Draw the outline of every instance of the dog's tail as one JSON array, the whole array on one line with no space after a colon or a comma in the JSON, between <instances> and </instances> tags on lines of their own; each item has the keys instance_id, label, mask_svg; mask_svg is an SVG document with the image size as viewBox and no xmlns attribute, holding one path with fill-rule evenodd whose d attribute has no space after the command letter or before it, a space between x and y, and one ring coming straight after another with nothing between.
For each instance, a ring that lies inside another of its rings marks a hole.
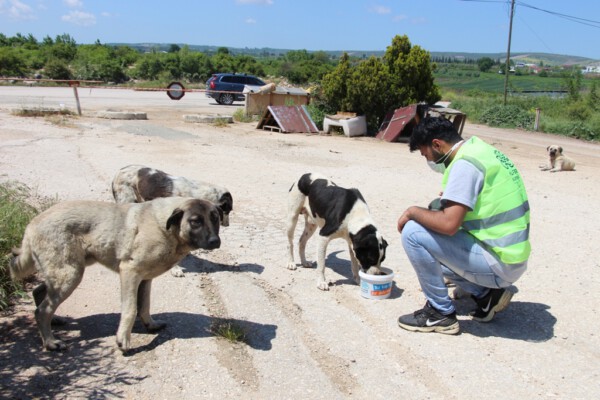
<instances>
[{"instance_id":1,"label":"dog's tail","mask_svg":"<svg viewBox=\"0 0 600 400\"><path fill-rule=\"evenodd\" d=\"M24 240L21 248L12 248L12 257L9 264L10 275L13 280L19 280L27 277L31 275L35 272L36 268L35 267L34 256L27 242Z\"/></svg>"}]
</instances>

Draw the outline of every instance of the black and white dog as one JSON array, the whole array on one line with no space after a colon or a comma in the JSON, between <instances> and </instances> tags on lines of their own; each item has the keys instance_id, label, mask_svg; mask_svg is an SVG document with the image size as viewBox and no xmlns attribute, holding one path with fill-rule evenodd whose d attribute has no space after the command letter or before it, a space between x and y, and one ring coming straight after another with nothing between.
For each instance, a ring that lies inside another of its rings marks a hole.
<instances>
[{"instance_id":1,"label":"black and white dog","mask_svg":"<svg viewBox=\"0 0 600 400\"><path fill-rule=\"evenodd\" d=\"M114 198L117 203L140 203L163 197L190 197L209 201L215 204L222 211L220 225L229 227L229 215L233 207L233 201L231 193L224 187L201 181L192 180L182 177L170 175L160 170L140 165L129 165L119 170L112 181L112 190ZM178 277L184 277L183 269L177 265L170 270L172 275Z\"/></svg>"},{"instance_id":2,"label":"black and white dog","mask_svg":"<svg viewBox=\"0 0 600 400\"><path fill-rule=\"evenodd\" d=\"M347 241L351 260L353 279L360 284L359 273L359 268L370 274L382 274L380 267L385 258L387 243L375 226L367 205L361 193L356 189L348 189L340 187L326 178L315 174L308 173L301 176L299 180L293 184L289 191L287 223L288 247L289 258L287 269L296 270L293 253L293 238L299 215L304 213L305 221L304 230L299 241L299 254L302 267L309 267L313 265L307 262L305 255L306 243L319 226L320 230L317 257L317 287L322 290L328 290L329 286L324 276L326 249L331 239L342 238Z\"/></svg>"}]
</instances>

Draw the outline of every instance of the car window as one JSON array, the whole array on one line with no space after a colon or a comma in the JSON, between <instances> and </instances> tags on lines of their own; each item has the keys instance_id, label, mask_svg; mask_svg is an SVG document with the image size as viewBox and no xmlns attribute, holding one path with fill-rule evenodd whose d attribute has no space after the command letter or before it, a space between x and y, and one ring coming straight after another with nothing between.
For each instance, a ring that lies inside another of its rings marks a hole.
<instances>
[{"instance_id":1,"label":"car window","mask_svg":"<svg viewBox=\"0 0 600 400\"><path fill-rule=\"evenodd\" d=\"M231 82L233 83L240 84L245 84L245 77L241 76L232 76L231 78Z\"/></svg>"},{"instance_id":2,"label":"car window","mask_svg":"<svg viewBox=\"0 0 600 400\"><path fill-rule=\"evenodd\" d=\"M221 78L221 82L227 83L231 83L235 82L233 76L224 76Z\"/></svg>"},{"instance_id":3,"label":"car window","mask_svg":"<svg viewBox=\"0 0 600 400\"><path fill-rule=\"evenodd\" d=\"M253 77L248 77L248 84L251 85L261 86L264 85L264 81L263 83L260 79Z\"/></svg>"}]
</instances>

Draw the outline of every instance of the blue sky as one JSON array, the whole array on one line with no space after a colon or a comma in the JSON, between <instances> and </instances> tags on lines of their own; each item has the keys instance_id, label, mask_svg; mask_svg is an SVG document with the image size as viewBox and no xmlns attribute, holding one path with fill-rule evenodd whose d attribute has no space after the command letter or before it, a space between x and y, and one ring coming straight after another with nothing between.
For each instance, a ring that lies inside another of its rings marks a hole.
<instances>
[{"instance_id":1,"label":"blue sky","mask_svg":"<svg viewBox=\"0 0 600 400\"><path fill-rule=\"evenodd\" d=\"M132 43L173 43L235 47L322 50L385 50L394 36L406 34L412 43L430 51L493 53L506 52L508 39L510 0L211 0L143 0L0 0L0 32L9 37L19 33L26 35L31 34L39 40L48 35L53 38L67 32L78 44L123 42ZM516 9L513 25L511 52L541 52L580 56L600 60L600 0L516 0ZM563 14L576 19L560 17L553 13Z\"/></svg>"}]
</instances>

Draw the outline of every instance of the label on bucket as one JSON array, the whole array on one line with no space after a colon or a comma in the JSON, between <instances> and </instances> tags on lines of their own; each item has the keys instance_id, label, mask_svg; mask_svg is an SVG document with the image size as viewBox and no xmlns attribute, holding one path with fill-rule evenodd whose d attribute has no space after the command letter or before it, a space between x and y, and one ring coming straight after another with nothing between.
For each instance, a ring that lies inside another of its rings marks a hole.
<instances>
[{"instance_id":1,"label":"label on bucket","mask_svg":"<svg viewBox=\"0 0 600 400\"><path fill-rule=\"evenodd\" d=\"M371 296L383 296L389 294L391 291L392 286L392 282L385 283L381 284L370 284L364 281L361 281L361 290L362 292Z\"/></svg>"}]
</instances>

